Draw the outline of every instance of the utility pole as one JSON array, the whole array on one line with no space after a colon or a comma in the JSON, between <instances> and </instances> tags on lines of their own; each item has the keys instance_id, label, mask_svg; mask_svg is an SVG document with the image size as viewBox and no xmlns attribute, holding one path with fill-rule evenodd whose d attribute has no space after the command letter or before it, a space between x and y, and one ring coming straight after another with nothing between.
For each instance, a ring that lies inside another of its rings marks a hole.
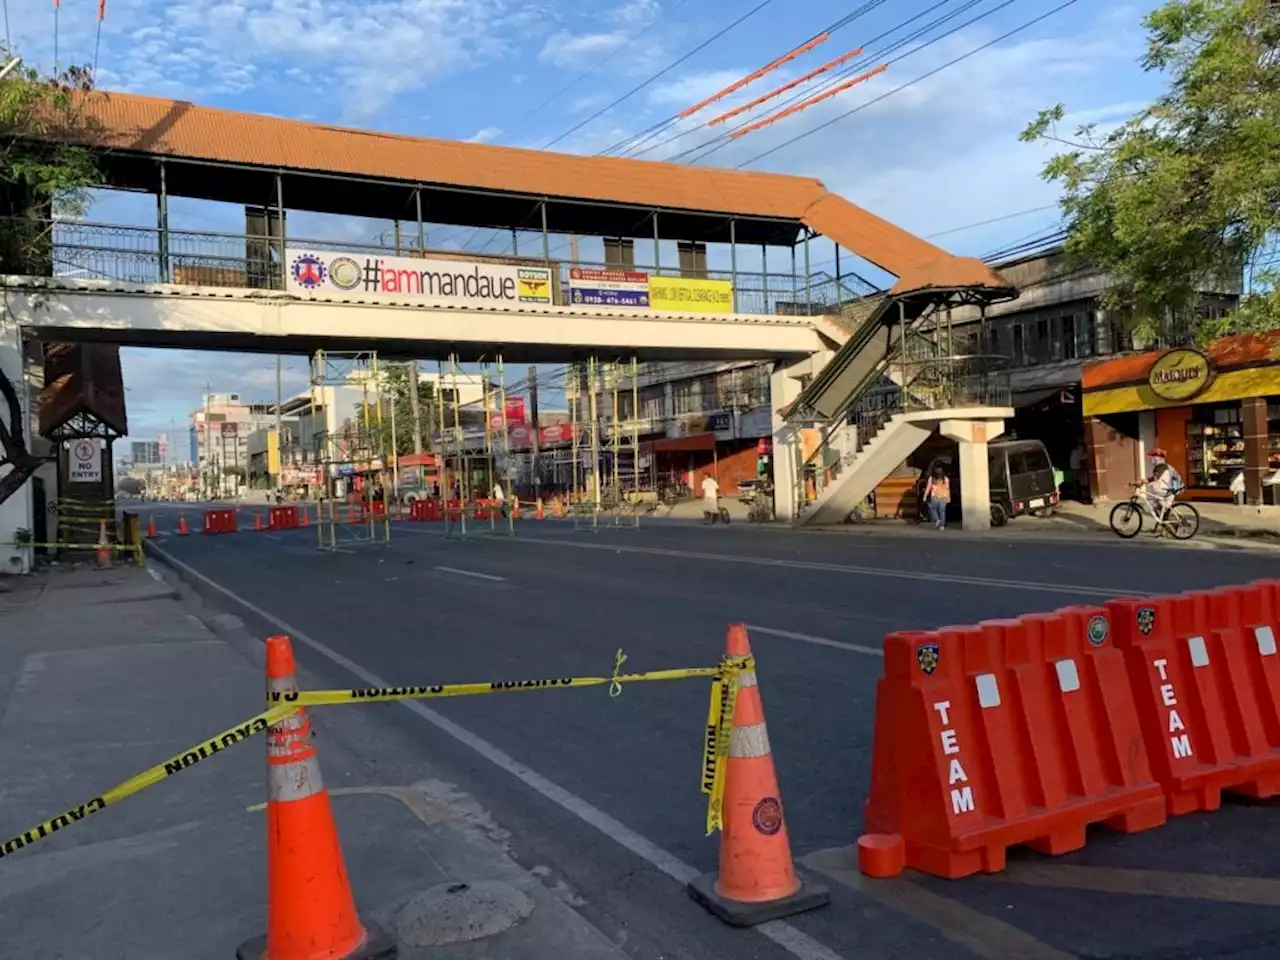
<instances>
[{"instance_id":1,"label":"utility pole","mask_svg":"<svg viewBox=\"0 0 1280 960\"><path fill-rule=\"evenodd\" d=\"M210 466L212 459L212 449L210 431L209 409L211 385L207 380L204 397L204 460L205 464L203 472L204 476L205 498L208 499L212 484L212 477L210 473Z\"/></svg>"},{"instance_id":2,"label":"utility pole","mask_svg":"<svg viewBox=\"0 0 1280 960\"><path fill-rule=\"evenodd\" d=\"M535 365L529 365L527 373L527 377L530 400L531 460L531 471L536 500L540 495L541 476L540 471L540 431L537 369Z\"/></svg>"},{"instance_id":3,"label":"utility pole","mask_svg":"<svg viewBox=\"0 0 1280 960\"><path fill-rule=\"evenodd\" d=\"M420 456L423 452L423 437L419 390L419 371L418 364L416 360L405 364L408 377L408 387L413 429L413 437L414 453ZM395 397L393 396L392 401L394 406Z\"/></svg>"}]
</instances>

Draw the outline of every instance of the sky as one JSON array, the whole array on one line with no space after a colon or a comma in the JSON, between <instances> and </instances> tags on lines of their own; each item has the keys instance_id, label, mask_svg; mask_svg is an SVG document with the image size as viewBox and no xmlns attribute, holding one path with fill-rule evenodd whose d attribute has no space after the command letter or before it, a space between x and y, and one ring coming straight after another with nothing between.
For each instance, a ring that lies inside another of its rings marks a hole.
<instances>
[{"instance_id":1,"label":"sky","mask_svg":"<svg viewBox=\"0 0 1280 960\"><path fill-rule=\"evenodd\" d=\"M96 0L62 0L57 22L57 63L97 63L97 86L251 112L416 135L589 154L615 148L859 11L818 47L714 106L642 143L646 158L813 176L856 203L956 253L980 256L1047 232L1059 222L1058 189L1038 176L1052 150L1018 142L1017 135L1039 110L1060 101L1068 105L1068 130L1082 123L1112 124L1129 117L1162 91L1164 79L1139 68L1145 42L1140 18L1156 1L1079 0L1005 40L999 37L1063 4L1059 0L583 0L108 0L99 38ZM275 368L271 357L130 349L123 351L131 436L142 440L177 427L181 436L204 385L268 402L275 397ZM727 144L711 142L703 122L858 46L858 72L889 60L888 70L836 97ZM4 0L6 39L27 61L48 69L56 62L54 0ZM389 223L290 216L290 235L371 242ZM98 198L86 218L99 223L153 223L154 200L116 195ZM236 229L237 210L176 200L170 216L174 229ZM500 252L507 239L452 230L439 234L446 245ZM285 363L285 393L306 388L305 364L291 357ZM948 14L953 18L883 56L880 51ZM817 269L832 255L829 243L812 254ZM686 152L707 142L716 152Z\"/></svg>"}]
</instances>

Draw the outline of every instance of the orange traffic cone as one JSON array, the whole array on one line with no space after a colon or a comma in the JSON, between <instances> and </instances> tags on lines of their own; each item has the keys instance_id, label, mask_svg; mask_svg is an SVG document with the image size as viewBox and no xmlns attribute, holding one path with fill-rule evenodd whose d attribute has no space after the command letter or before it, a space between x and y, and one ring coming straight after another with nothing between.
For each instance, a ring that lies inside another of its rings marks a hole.
<instances>
[{"instance_id":1,"label":"orange traffic cone","mask_svg":"<svg viewBox=\"0 0 1280 960\"><path fill-rule=\"evenodd\" d=\"M540 496L536 499L535 516L535 520L542 520L545 518L544 505L542 498Z\"/></svg>"},{"instance_id":2,"label":"orange traffic cone","mask_svg":"<svg viewBox=\"0 0 1280 960\"><path fill-rule=\"evenodd\" d=\"M158 535L154 514L148 517L148 523L146 531L146 537L149 539L155 539Z\"/></svg>"},{"instance_id":3,"label":"orange traffic cone","mask_svg":"<svg viewBox=\"0 0 1280 960\"><path fill-rule=\"evenodd\" d=\"M755 670L739 673L739 686L726 771L718 874L705 874L687 885L691 896L714 914L733 926L751 926L825 905L829 900L829 890L797 874L793 863ZM730 624L726 638L726 656L736 658L751 655L745 625Z\"/></svg>"},{"instance_id":4,"label":"orange traffic cone","mask_svg":"<svg viewBox=\"0 0 1280 960\"><path fill-rule=\"evenodd\" d=\"M562 499L557 498L554 502L554 514L556 519L564 519L564 507Z\"/></svg>"},{"instance_id":5,"label":"orange traffic cone","mask_svg":"<svg viewBox=\"0 0 1280 960\"><path fill-rule=\"evenodd\" d=\"M98 567L103 568L109 568L111 565L111 553L107 539L106 524L105 520L100 521L99 537L96 549L96 559Z\"/></svg>"},{"instance_id":6,"label":"orange traffic cone","mask_svg":"<svg viewBox=\"0 0 1280 960\"><path fill-rule=\"evenodd\" d=\"M310 512L308 504L304 504L299 508L300 518L300 526L306 528L310 526Z\"/></svg>"},{"instance_id":7,"label":"orange traffic cone","mask_svg":"<svg viewBox=\"0 0 1280 960\"><path fill-rule=\"evenodd\" d=\"M253 530L260 533L263 529L261 515L255 511L253 521Z\"/></svg>"},{"instance_id":8,"label":"orange traffic cone","mask_svg":"<svg viewBox=\"0 0 1280 960\"><path fill-rule=\"evenodd\" d=\"M304 711L278 722L266 732L269 787L267 810L268 894L267 934L240 945L236 960L370 960L395 956L396 946L384 930L357 915L329 799L322 778L309 721ZM295 661L288 636L274 636L266 641L267 695L297 692Z\"/></svg>"},{"instance_id":9,"label":"orange traffic cone","mask_svg":"<svg viewBox=\"0 0 1280 960\"><path fill-rule=\"evenodd\" d=\"M180 513L179 515L178 528L178 536L185 536L189 535L189 529L184 514Z\"/></svg>"},{"instance_id":10,"label":"orange traffic cone","mask_svg":"<svg viewBox=\"0 0 1280 960\"><path fill-rule=\"evenodd\" d=\"M518 499L514 499L512 502L512 519L520 519L520 504Z\"/></svg>"}]
</instances>

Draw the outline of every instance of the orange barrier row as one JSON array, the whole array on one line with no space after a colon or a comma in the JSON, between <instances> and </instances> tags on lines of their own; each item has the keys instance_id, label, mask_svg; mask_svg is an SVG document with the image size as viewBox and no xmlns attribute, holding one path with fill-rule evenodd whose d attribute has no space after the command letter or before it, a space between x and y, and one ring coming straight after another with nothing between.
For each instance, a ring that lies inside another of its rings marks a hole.
<instances>
[{"instance_id":1,"label":"orange barrier row","mask_svg":"<svg viewBox=\"0 0 1280 960\"><path fill-rule=\"evenodd\" d=\"M1022 844L1055 856L1084 846L1087 826L1100 822L1124 834L1161 826L1167 816L1218 808L1223 789L1259 798L1280 794L1280 661L1275 638L1280 625L1280 579L1171 597L1113 600L1104 607L1068 607L1052 613L885 637L885 674L878 680L871 785L864 812L867 833L858 839L859 867L871 877L892 877L909 867L949 879L1003 869L1007 847Z\"/></svg>"},{"instance_id":2,"label":"orange barrier row","mask_svg":"<svg viewBox=\"0 0 1280 960\"><path fill-rule=\"evenodd\" d=\"M288 506L273 506L268 508L268 528L271 530L294 529L298 527L300 510L297 506L290 505Z\"/></svg>"}]
</instances>

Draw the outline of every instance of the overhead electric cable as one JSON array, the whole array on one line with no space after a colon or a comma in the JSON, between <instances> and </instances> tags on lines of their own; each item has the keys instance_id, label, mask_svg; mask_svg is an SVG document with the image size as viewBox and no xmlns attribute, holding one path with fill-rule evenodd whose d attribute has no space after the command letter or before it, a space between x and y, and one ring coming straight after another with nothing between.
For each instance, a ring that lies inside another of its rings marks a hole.
<instances>
[{"instance_id":1,"label":"overhead electric cable","mask_svg":"<svg viewBox=\"0 0 1280 960\"><path fill-rule=\"evenodd\" d=\"M675 114L641 131L615 143L601 151L599 155L609 155L617 151L635 151L656 136L660 135L680 120L680 114ZM868 0L833 23L818 35L831 34L885 3L888 0Z\"/></svg>"},{"instance_id":2,"label":"overhead electric cable","mask_svg":"<svg viewBox=\"0 0 1280 960\"><path fill-rule=\"evenodd\" d=\"M723 28L668 65L653 74L604 107L598 110L547 143L541 149L545 150L566 138L609 111L692 57L725 35L770 4L774 0L761 0L757 4Z\"/></svg>"},{"instance_id":3,"label":"overhead electric cable","mask_svg":"<svg viewBox=\"0 0 1280 960\"><path fill-rule=\"evenodd\" d=\"M706 127L715 126L768 101L827 72L863 52L863 47L857 47L793 80L769 91L746 104L730 110L707 121Z\"/></svg>"},{"instance_id":4,"label":"overhead electric cable","mask_svg":"<svg viewBox=\"0 0 1280 960\"><path fill-rule=\"evenodd\" d=\"M809 129L737 165L736 170L748 166L839 122L914 85L1007 39L1041 22L1075 4L1079 0L1066 0L1056 7L929 71L904 84ZM1013 0L1007 0L1000 7L1006 6Z\"/></svg>"},{"instance_id":5,"label":"overhead electric cable","mask_svg":"<svg viewBox=\"0 0 1280 960\"><path fill-rule=\"evenodd\" d=\"M888 69L888 64L882 64L824 92L813 96L801 102L769 115L729 134L732 140L768 126L788 116L792 115L833 97L856 85L872 78Z\"/></svg>"},{"instance_id":6,"label":"overhead electric cable","mask_svg":"<svg viewBox=\"0 0 1280 960\"><path fill-rule=\"evenodd\" d=\"M983 1L979 0L966 0L959 8L936 18L871 53L819 83L815 88L793 94L777 106L780 109L800 101L806 97L825 90L895 51ZM953 2L953 0L939 0L931 6L889 28L865 43L864 48L896 33L904 27ZM669 159L677 161L687 158L714 145L728 143L732 129L689 148ZM632 158L638 158L664 145L706 128L707 123L678 133L646 148L629 154ZM753 122L748 117L736 129Z\"/></svg>"},{"instance_id":7,"label":"overhead electric cable","mask_svg":"<svg viewBox=\"0 0 1280 960\"><path fill-rule=\"evenodd\" d=\"M707 106L720 100L808 52L825 42L830 36L829 32L824 32L738 80L694 105L679 112L677 118L684 119L698 112Z\"/></svg>"}]
</instances>

